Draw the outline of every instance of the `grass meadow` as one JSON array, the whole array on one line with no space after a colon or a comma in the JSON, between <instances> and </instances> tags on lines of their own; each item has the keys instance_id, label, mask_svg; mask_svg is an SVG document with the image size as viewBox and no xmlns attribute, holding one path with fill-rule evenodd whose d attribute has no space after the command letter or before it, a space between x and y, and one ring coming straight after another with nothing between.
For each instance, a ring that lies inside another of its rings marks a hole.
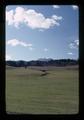
<instances>
[{"instance_id":1,"label":"grass meadow","mask_svg":"<svg viewBox=\"0 0 84 120\"><path fill-rule=\"evenodd\" d=\"M22 67L21 68L17 67L17 68L7 66L6 69L6 112L9 113L15 113L20 114L18 113L25 114L23 113L28 114L77 114L79 110L79 75L78 68L73 67L33 67L29 67L26 69ZM48 74L42 76L42 71L39 71L42 69L46 69Z\"/></svg>"}]
</instances>

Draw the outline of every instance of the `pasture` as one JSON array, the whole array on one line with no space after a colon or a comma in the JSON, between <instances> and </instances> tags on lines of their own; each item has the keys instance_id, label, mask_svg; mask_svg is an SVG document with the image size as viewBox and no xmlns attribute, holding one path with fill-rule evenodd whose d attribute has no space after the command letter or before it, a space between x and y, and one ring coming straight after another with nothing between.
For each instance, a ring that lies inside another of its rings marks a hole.
<instances>
[{"instance_id":1,"label":"pasture","mask_svg":"<svg viewBox=\"0 0 84 120\"><path fill-rule=\"evenodd\" d=\"M77 114L79 110L79 75L78 68L71 66L73 67L29 67L26 69L22 67L21 68L17 67L17 68L7 66L6 71L6 112L9 113L21 113L30 114ZM41 75L43 74L42 69L46 69L47 70L47 74L45 75Z\"/></svg>"}]
</instances>

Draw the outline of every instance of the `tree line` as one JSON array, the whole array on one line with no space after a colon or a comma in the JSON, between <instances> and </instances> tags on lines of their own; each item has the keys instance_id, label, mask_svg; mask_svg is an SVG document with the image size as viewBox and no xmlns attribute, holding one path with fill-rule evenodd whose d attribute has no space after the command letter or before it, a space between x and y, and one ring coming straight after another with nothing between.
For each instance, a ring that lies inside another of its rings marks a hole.
<instances>
[{"instance_id":1,"label":"tree line","mask_svg":"<svg viewBox=\"0 0 84 120\"><path fill-rule=\"evenodd\" d=\"M78 60L69 59L65 59L53 60L54 59L47 61L41 61L37 60L33 61L35 60L29 61L25 61L21 60L17 61L13 61L9 60L11 61L6 61L6 65L17 67L22 67L35 66L59 66L59 67L63 66L74 65L78 65Z\"/></svg>"}]
</instances>

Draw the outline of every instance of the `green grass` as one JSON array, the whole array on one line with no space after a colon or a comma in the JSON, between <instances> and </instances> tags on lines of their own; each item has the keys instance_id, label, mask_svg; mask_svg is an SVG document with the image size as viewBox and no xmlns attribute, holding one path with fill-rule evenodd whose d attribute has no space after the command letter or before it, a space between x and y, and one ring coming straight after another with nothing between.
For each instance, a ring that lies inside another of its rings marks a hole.
<instances>
[{"instance_id":1,"label":"green grass","mask_svg":"<svg viewBox=\"0 0 84 120\"><path fill-rule=\"evenodd\" d=\"M24 69L26 68L13 68L13 70L10 66L10 69L6 69L6 111L9 112L23 113L41 114L77 114L79 110L79 79L78 69L69 69L63 68L49 67L46 69L49 69L48 74L45 76L41 76L42 72L38 70L42 68L36 67L31 68Z\"/></svg>"}]
</instances>

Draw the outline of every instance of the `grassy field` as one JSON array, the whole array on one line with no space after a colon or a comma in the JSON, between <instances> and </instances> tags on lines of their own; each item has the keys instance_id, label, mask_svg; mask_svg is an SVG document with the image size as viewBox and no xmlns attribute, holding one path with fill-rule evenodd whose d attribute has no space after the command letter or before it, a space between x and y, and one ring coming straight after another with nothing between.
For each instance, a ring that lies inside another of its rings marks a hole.
<instances>
[{"instance_id":1,"label":"grassy field","mask_svg":"<svg viewBox=\"0 0 84 120\"><path fill-rule=\"evenodd\" d=\"M73 67L58 68L56 67L43 67L45 68L39 67L30 67L26 69L24 68L18 68L8 67L7 65L6 72L6 111L9 112L23 113L36 114L77 114L79 110L79 76L78 69ZM42 76L43 72L39 70L42 69L46 69L48 74L44 76Z\"/></svg>"}]
</instances>

